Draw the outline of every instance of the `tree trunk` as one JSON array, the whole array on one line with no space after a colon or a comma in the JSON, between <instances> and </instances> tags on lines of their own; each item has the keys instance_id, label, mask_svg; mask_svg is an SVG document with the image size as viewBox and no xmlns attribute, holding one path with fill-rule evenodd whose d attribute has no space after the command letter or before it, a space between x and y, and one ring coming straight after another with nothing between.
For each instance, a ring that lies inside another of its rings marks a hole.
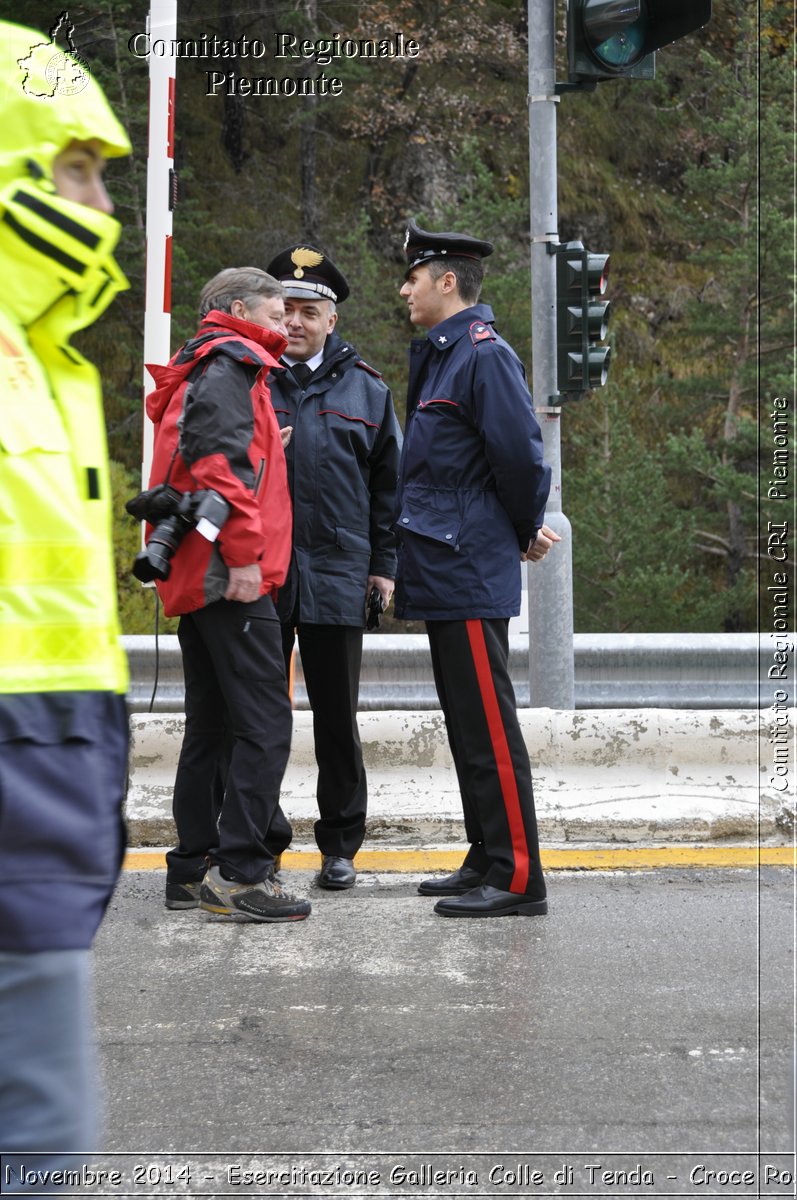
<instances>
[{"instance_id":1,"label":"tree trunk","mask_svg":"<svg viewBox=\"0 0 797 1200\"><path fill-rule=\"evenodd\" d=\"M300 202L302 234L309 241L317 242L320 217L317 181L317 118L318 96L309 95L300 100L304 107L300 130ZM317 0L303 0L303 7L309 30L317 29ZM313 59L304 59L299 72L300 78L310 78L315 67Z\"/></svg>"},{"instance_id":2,"label":"tree trunk","mask_svg":"<svg viewBox=\"0 0 797 1200\"><path fill-rule=\"evenodd\" d=\"M245 109L241 96L229 95L225 92L223 103L221 139L224 151L236 173L239 174L242 170L247 156L244 147ZM225 0L219 0L219 13L220 35L222 39L232 41L236 40L236 25L234 16ZM238 62L237 58L225 60L225 68L237 70Z\"/></svg>"},{"instance_id":3,"label":"tree trunk","mask_svg":"<svg viewBox=\"0 0 797 1200\"><path fill-rule=\"evenodd\" d=\"M751 352L750 328L751 324L751 303L747 302L743 308L739 335L736 343L735 364L731 375L727 402L724 416L722 461L724 466L731 466L735 460L732 449L738 433L738 419L744 397L743 374ZM728 590L733 589L741 577L747 555L747 548L741 507L737 500L727 500L726 507L728 526L728 551L726 563L726 575ZM745 627L743 616L736 608L727 612L724 623L726 632L735 632ZM742 229L745 236L751 236L751 219L749 199L745 197L742 213Z\"/></svg>"}]
</instances>

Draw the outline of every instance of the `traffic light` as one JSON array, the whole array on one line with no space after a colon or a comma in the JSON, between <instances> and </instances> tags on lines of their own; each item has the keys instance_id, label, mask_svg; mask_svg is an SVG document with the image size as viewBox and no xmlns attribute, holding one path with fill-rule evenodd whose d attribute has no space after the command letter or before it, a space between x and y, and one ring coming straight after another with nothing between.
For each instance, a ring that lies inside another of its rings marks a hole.
<instances>
[{"instance_id":1,"label":"traffic light","mask_svg":"<svg viewBox=\"0 0 797 1200\"><path fill-rule=\"evenodd\" d=\"M557 258L557 357L558 389L560 393L582 393L606 383L611 356L611 347L598 344L606 338L611 303L602 299L606 291L609 262L609 255L589 253L579 240L552 246Z\"/></svg>"},{"instance_id":2,"label":"traffic light","mask_svg":"<svg viewBox=\"0 0 797 1200\"><path fill-rule=\"evenodd\" d=\"M703 26L711 18L711 0L568 0L567 21L568 77L571 82L598 82L619 77L650 79L655 77L655 51Z\"/></svg>"}]
</instances>

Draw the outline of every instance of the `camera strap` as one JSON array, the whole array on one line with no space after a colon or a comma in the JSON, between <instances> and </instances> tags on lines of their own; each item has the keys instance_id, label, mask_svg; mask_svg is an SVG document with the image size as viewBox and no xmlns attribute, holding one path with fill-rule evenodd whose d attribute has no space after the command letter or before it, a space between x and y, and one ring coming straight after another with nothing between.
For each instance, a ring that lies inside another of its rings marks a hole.
<instances>
[{"instance_id":1,"label":"camera strap","mask_svg":"<svg viewBox=\"0 0 797 1200\"><path fill-rule=\"evenodd\" d=\"M170 478L175 460L178 453L179 444L175 446L168 464L166 475L161 486L167 487L169 484Z\"/></svg>"}]
</instances>

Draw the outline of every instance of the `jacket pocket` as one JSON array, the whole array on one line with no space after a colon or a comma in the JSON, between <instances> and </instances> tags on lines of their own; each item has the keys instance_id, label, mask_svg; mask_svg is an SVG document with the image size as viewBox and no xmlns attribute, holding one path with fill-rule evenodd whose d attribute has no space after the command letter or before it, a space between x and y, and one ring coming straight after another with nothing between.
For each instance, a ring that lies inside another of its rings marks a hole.
<instances>
[{"instance_id":1,"label":"jacket pocket","mask_svg":"<svg viewBox=\"0 0 797 1200\"><path fill-rule=\"evenodd\" d=\"M370 556L371 548L368 534L337 525L335 530L336 544L339 550L363 553Z\"/></svg>"},{"instance_id":2,"label":"jacket pocket","mask_svg":"<svg viewBox=\"0 0 797 1200\"><path fill-rule=\"evenodd\" d=\"M460 549L460 541L461 519L458 511L442 512L431 508L416 501L405 500L396 524L397 531L402 534L411 533L431 540L456 552Z\"/></svg>"}]
</instances>

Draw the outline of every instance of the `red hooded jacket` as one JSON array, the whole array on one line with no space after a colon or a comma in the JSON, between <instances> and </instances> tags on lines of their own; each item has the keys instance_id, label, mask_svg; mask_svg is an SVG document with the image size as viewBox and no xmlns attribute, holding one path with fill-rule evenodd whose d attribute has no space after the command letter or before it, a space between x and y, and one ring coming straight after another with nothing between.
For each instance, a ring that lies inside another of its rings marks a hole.
<instances>
[{"instance_id":1,"label":"red hooded jacket","mask_svg":"<svg viewBox=\"0 0 797 1200\"><path fill-rule=\"evenodd\" d=\"M194 529L187 533L172 558L169 579L156 583L167 617L191 612L222 599L227 586L228 568L260 563L262 578L261 594L275 594L285 579L291 555L292 521L285 457L265 378L287 346L286 339L276 332L214 309L203 319L196 336L185 343L166 366L149 366L157 387L146 399L146 410L154 425L154 451L149 487L166 481L180 493L212 488L228 502L231 511L216 542L210 542Z\"/></svg>"}]
</instances>

